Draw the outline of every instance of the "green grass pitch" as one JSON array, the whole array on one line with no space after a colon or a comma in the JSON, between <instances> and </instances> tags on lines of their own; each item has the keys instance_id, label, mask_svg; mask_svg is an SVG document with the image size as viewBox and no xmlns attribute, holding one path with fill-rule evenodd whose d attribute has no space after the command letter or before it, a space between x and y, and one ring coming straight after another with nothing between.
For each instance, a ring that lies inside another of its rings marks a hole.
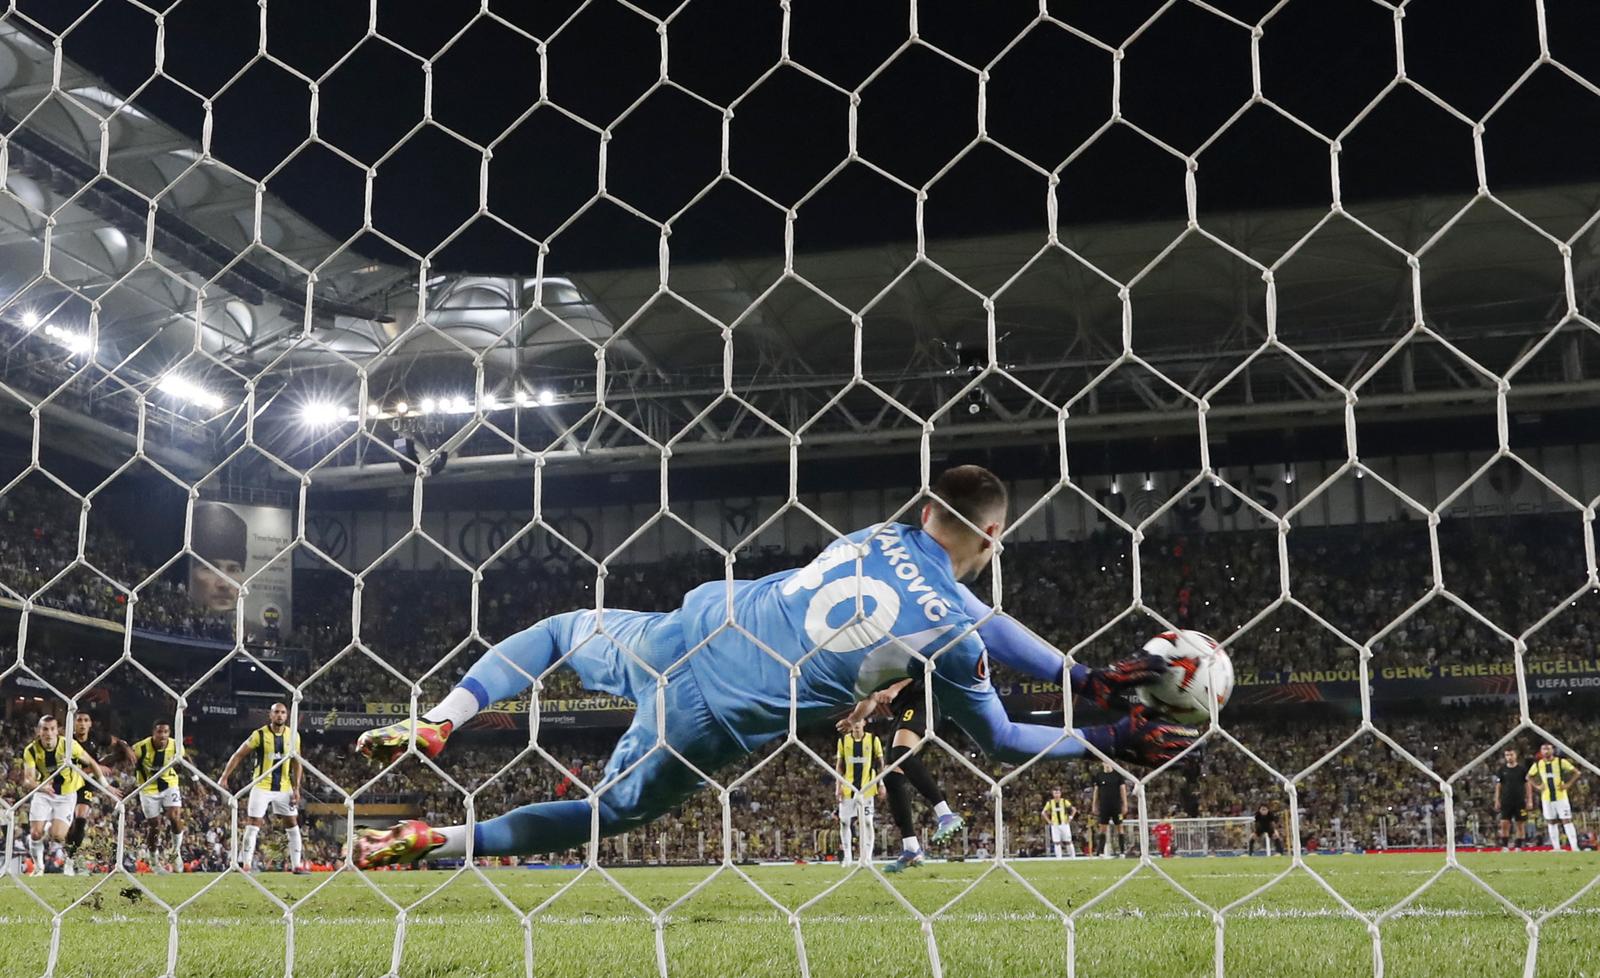
<instances>
[{"instance_id":1,"label":"green grass pitch","mask_svg":"<svg viewBox=\"0 0 1600 978\"><path fill-rule=\"evenodd\" d=\"M1078 915L1073 933L1024 886L987 863L933 864L891 880L900 898L927 914L961 898L932 921L932 933L945 976L1068 975L1069 946L1076 975L1175 978L1215 975L1215 929L1211 913L1132 860L1009 863L1058 908L1076 910L1131 871L1132 879ZM522 975L530 946L532 973L543 977L656 975L658 944L649 916L600 873L498 869L485 872L503 897L472 875L441 872L377 873L366 879L409 911L398 974L409 978ZM930 976L929 945L915 918L875 876L830 865L748 867L750 876L787 909L818 897L800 916L807 960L813 976ZM1230 977L1372 975L1373 946L1366 922L1351 917L1310 877L1298 870L1226 917L1223 966ZM1380 929L1386 976L1521 976L1530 946L1525 920L1459 872L1450 871ZM728 869L673 910L659 946L671 975L711 978L800 974L800 960L790 918ZM204 875L141 878L153 893L174 904L189 898L179 917L175 974L209 978L259 978L284 974L291 934L281 910L245 879ZM292 936L293 975L338 978L388 975L395 947L396 913L367 883L348 872L335 877L258 874L254 880L286 903L298 900ZM168 915L148 897L130 899L126 877L53 877L24 881L43 902L61 908L99 882L99 890L62 918L56 975L74 978L138 978L168 974ZM1517 907L1535 917L1566 900L1600 874L1600 858L1593 854L1464 854L1459 861ZM1372 912L1400 902L1444 865L1441 855L1312 857L1309 864L1358 909ZM1534 970L1540 976L1600 976L1600 889L1599 885L1542 925ZM0 886L0 975L22 978L46 972L53 915L8 878ZM1240 899L1289 867L1285 858L1168 860L1159 864L1199 900L1216 908ZM614 870L611 875L649 909L664 909L714 872L707 868ZM516 910L531 910L570 885L524 928Z\"/></svg>"}]
</instances>

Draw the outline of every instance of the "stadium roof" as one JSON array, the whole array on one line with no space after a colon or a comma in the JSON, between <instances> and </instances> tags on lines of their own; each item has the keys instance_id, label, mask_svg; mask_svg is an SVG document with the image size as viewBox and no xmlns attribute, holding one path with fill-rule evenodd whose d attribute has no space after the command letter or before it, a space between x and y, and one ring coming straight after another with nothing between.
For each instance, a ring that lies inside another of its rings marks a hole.
<instances>
[{"instance_id":1,"label":"stadium roof","mask_svg":"<svg viewBox=\"0 0 1600 978\"><path fill-rule=\"evenodd\" d=\"M1594 225L1600 184L1574 184L1474 198L1470 192L1378 201L1333 214L1325 206L1211 214L1188 231L1182 206L1168 220L1060 225L1056 243L1037 230L929 241L919 261L913 224L899 243L795 253L689 262L542 276L435 273L369 233L344 242L66 58L32 36L0 22L0 124L8 134L7 194L0 196L0 288L6 292L6 382L18 396L3 422L20 434L32 428L21 408L67 383L42 412L80 434L70 445L90 458L123 455L139 427L139 397L176 373L217 399L209 404L158 396L165 434L145 441L155 455L194 474L206 471L240 444L253 405L256 444L298 467L319 464L318 484L379 484L404 479L386 446L391 429L454 452L450 473L492 473L544 450L548 459L654 463L656 442L680 436L675 455L720 460L732 446L784 456L794 431L828 454L876 454L887 439L916 442L932 417L943 449L1015 439L1052 440L1056 428L1194 431L1194 399L1210 391L1214 418L1277 426L1299 411L1338 421L1344 397L1291 355L1267 350L1221 390L1217 385L1274 334L1340 385L1362 384L1363 404L1491 412L1497 383L1462 357L1500 374L1537 349L1515 380L1526 406L1593 404L1600 392L1583 367L1593 330L1569 314L1586 312L1600 277ZM365 433L305 431L299 412L313 401L360 414L366 401L378 408ZM471 411L416 417L423 399L481 398L485 424ZM992 314L997 372L980 380ZM1558 241L1571 238L1572 310ZM1415 330L1413 284L1421 285L1424 331ZM600 382L609 414L591 411ZM1272 266L1273 309L1262 267ZM1423 258L1414 277L1407 251Z\"/></svg>"}]
</instances>

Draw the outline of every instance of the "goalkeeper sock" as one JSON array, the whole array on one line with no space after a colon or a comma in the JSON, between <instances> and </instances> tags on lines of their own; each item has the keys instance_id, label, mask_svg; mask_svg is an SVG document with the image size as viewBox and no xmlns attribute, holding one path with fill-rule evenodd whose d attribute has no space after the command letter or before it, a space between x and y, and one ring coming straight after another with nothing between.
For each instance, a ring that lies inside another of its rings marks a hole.
<instances>
[{"instance_id":1,"label":"goalkeeper sock","mask_svg":"<svg viewBox=\"0 0 1600 978\"><path fill-rule=\"evenodd\" d=\"M300 866L303 854L303 842L301 830L298 826L292 826L286 830L288 845L288 854L289 868L292 870Z\"/></svg>"},{"instance_id":2,"label":"goalkeeper sock","mask_svg":"<svg viewBox=\"0 0 1600 978\"><path fill-rule=\"evenodd\" d=\"M939 801L934 807L934 814L938 817L942 818L954 814L946 801Z\"/></svg>"},{"instance_id":3,"label":"goalkeeper sock","mask_svg":"<svg viewBox=\"0 0 1600 978\"><path fill-rule=\"evenodd\" d=\"M449 692L440 703L423 714L423 719L430 722L450 722L453 728L458 728L480 710L478 696L471 690L462 686L458 686Z\"/></svg>"},{"instance_id":4,"label":"goalkeeper sock","mask_svg":"<svg viewBox=\"0 0 1600 978\"><path fill-rule=\"evenodd\" d=\"M910 754L910 747L895 745L890 748L889 765L897 767L930 805L936 805L945 801L944 794L919 757Z\"/></svg>"},{"instance_id":5,"label":"goalkeeper sock","mask_svg":"<svg viewBox=\"0 0 1600 978\"><path fill-rule=\"evenodd\" d=\"M1572 823L1568 822L1563 827L1570 847L1573 852L1579 851L1579 847L1575 827Z\"/></svg>"},{"instance_id":6,"label":"goalkeeper sock","mask_svg":"<svg viewBox=\"0 0 1600 978\"><path fill-rule=\"evenodd\" d=\"M445 839L440 845L429 851L428 857L451 858L464 858L466 854L466 848L469 835L465 825L433 829ZM475 855L482 854L475 851Z\"/></svg>"},{"instance_id":7,"label":"goalkeeper sock","mask_svg":"<svg viewBox=\"0 0 1600 978\"><path fill-rule=\"evenodd\" d=\"M246 828L243 847L239 864L247 870L251 868L259 831L259 826L250 825Z\"/></svg>"},{"instance_id":8,"label":"goalkeeper sock","mask_svg":"<svg viewBox=\"0 0 1600 978\"><path fill-rule=\"evenodd\" d=\"M919 839L914 835L910 835L902 838L902 848L907 851L914 852L918 852L922 849Z\"/></svg>"}]
</instances>

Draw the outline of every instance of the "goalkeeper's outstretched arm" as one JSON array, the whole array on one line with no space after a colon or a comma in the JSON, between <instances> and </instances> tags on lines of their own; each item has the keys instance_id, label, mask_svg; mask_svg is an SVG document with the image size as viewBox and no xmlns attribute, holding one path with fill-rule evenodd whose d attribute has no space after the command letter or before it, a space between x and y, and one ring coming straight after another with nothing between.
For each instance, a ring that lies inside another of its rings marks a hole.
<instances>
[{"instance_id":1,"label":"goalkeeper's outstretched arm","mask_svg":"<svg viewBox=\"0 0 1600 978\"><path fill-rule=\"evenodd\" d=\"M1039 756L1053 760L1077 758L1087 753L1089 744L1105 755L1146 764L1163 764L1193 743L1199 732L1191 727L1162 722L1149 716L1141 706L1113 724L1082 727L1072 730L1040 724L1018 723L1009 719L991 686L976 688L959 685L936 673L933 679L935 695L946 714L968 734L986 754L998 760L1019 763Z\"/></svg>"},{"instance_id":2,"label":"goalkeeper's outstretched arm","mask_svg":"<svg viewBox=\"0 0 1600 978\"><path fill-rule=\"evenodd\" d=\"M1139 655L1116 663L1104 669L1094 669L1080 663L1068 667L1066 658L1052 646L1009 617L997 614L965 585L958 585L964 611L980 624L976 631L994 661L1037 679L1065 683L1072 693L1104 707L1119 706L1133 688L1154 681L1165 669L1165 662L1155 655Z\"/></svg>"}]
</instances>

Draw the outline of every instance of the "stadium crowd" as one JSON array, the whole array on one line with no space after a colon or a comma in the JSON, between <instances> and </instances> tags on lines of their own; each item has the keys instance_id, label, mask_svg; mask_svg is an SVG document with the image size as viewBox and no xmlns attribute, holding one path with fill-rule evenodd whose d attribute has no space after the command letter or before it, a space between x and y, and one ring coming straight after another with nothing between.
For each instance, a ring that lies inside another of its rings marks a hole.
<instances>
[{"instance_id":1,"label":"stadium crowd","mask_svg":"<svg viewBox=\"0 0 1600 978\"><path fill-rule=\"evenodd\" d=\"M486 571L479 587L474 637L470 580L457 569L380 571L367 578L362 596L359 647L352 647L350 580L337 572L303 570L296 576L296 629L275 652L285 682L303 684L301 714L410 700L409 680L423 677L422 699L436 698L459 678L485 645L553 612L594 605L594 581L588 565L537 563ZM1297 530L1289 536L1288 559L1295 598L1358 641L1366 641L1429 591L1432 563L1426 527L1400 523ZM1455 521L1439 530L1442 574L1450 591L1508 629L1519 631L1562 605L1584 581L1568 572L1582 543L1565 523L1549 516ZM1153 607L1180 624L1225 636L1252 619L1280 594L1276 532L1152 533L1140 551L1142 592ZM1299 786L1303 838L1366 847L1416 844L1443 837L1442 799L1432 778L1369 736L1347 747ZM1129 606L1132 562L1126 537L1108 534L1073 542L1015 544L1005 551L1005 610L1063 649L1078 645ZM472 750L445 755L440 764L455 782L473 791L479 818L532 799L578 794L597 781L614 734L603 730L588 734L568 731L539 744L545 755L529 755L525 733L478 733ZM730 804L739 854L762 858L826 857L836 836L831 779L803 752L790 748L731 791ZM1229 745L1213 742L1195 762L1170 770L1148 788L1151 816L1242 817L1264 801L1281 810L1285 797L1272 778ZM55 512L18 489L0 514L0 578L17 594L30 594L75 558L75 513ZM1507 659L1510 644L1442 597L1424 605L1373 647L1374 663L1410 665ZM1503 703L1378 716L1378 726L1445 777L1498 740L1514 723ZM1238 638L1230 650L1241 672L1354 668L1358 654L1304 612L1281 607ZM1357 724L1350 716L1302 712L1225 714L1227 729L1282 773L1300 772L1349 736ZM603 848L608 859L665 853L672 859L719 858L722 817L717 793L707 792L669 817ZM612 570L605 581L607 605L650 610L673 608L691 583L721 575L721 557L706 552ZM1008 850L1026 850L1042 843L1038 802L1058 783L1086 816L1090 765L1033 771L1010 791L1005 809ZM463 816L462 793L430 770L410 760L364 789L362 800L392 799L438 820ZM335 801L373 778L375 771L349 752L350 734L307 736L307 800ZM1529 658L1592 657L1600 627L1600 603L1585 596L1527 637ZM927 759L970 824L964 851L993 848L993 816L986 785L939 747L929 746ZM122 651L116 642L100 648L57 643L44 672L57 689L82 690ZM226 801L193 783L191 849L200 860L221 859L212 846L229 821ZM91 574L81 587L52 586L40 602L120 621L118 592ZM151 586L146 596L175 636L209 634L216 623L188 609L181 582ZM1083 650L1084 659L1099 661L1128 655L1152 626L1137 615ZM9 798L15 800L15 759L30 730L28 712L15 709L0 735ZM150 572L112 537L92 548L107 574L135 579ZM216 662L210 653L194 652L191 659L151 666L175 689L187 689ZM213 778L241 733L233 730L191 745L191 761ZM1479 767L1457 787L1457 803L1488 822L1487 767ZM307 852L321 859L339 851L340 817L311 818ZM751 577L803 563L812 553L741 555L736 572ZM1559 712L1544 720L1587 757L1600 756L1587 725ZM190 693L190 705L228 699L226 670ZM546 679L544 697L585 695L562 669ZM104 682L114 712L130 700L120 672ZM822 757L832 757L833 732L819 729L804 738ZM50 631L35 624L29 648L51 646ZM1576 807L1583 811L1600 797L1580 787ZM103 822L85 845L106 850ZM955 749L966 749L960 733L945 731ZM995 776L1004 770L969 758Z\"/></svg>"},{"instance_id":2,"label":"stadium crowd","mask_svg":"<svg viewBox=\"0 0 1600 978\"><path fill-rule=\"evenodd\" d=\"M535 755L524 740L499 734L476 737L438 762L450 781L413 759L382 775L351 751L349 737L307 738L304 801L331 803L337 807L304 818L308 861L337 862L342 846L344 793L360 790L359 802L405 804L426 820L446 823L465 819L464 791L472 792L479 819L536 798L580 798L600 780L610 739L605 733L584 737L568 734ZM1435 777L1447 779L1506 734L1515 721L1505 710L1457 708L1392 718L1379 726L1421 761L1417 767L1370 734L1347 746L1298 783L1301 843L1310 849L1377 849L1444 844L1444 800ZM825 859L835 855L838 837L832 776L792 745L747 778L739 778L767 755L724 773L736 859ZM1212 741L1189 764L1176 767L1147 785L1147 811L1152 822L1170 818L1243 818L1267 803L1286 832L1287 797L1274 778L1235 748ZM709 789L666 817L629 835L603 841L602 860L720 860L722 821L720 794ZM1083 846L1093 817L1090 780L1099 765L1087 762L1036 769L1005 789L1005 839L1008 853L1039 854L1045 843L1039 808L1054 786L1078 807L1077 837ZM1303 771L1350 737L1354 723L1292 714L1228 722L1227 730L1246 744L1282 744L1273 761L1287 775ZM952 843L948 852L971 857L980 847L994 852L994 818L989 786L937 744L928 744L921 754L969 825L966 835ZM221 868L227 851L230 803L215 789L184 772L184 794L189 823L185 858L200 868ZM1493 842L1492 775L1498 753L1467 772L1455 785L1457 843ZM20 796L17 759L31 731L22 716L0 728L0 765L8 802ZM191 740L187 759L214 780L233 745L231 736L206 734ZM1600 754L1600 740L1574 712L1557 733L1585 757ZM108 805L91 827L84 849L92 861L103 862L114 850ZM1596 831L1590 811L1600 805L1600 794L1585 778L1574 791L1581 831ZM1237 824L1212 836L1212 847L1244 849L1248 828ZM896 842L885 804L878 805L879 852ZM269 864L282 859L280 832L264 834L262 854ZM832 736L818 732L802 738L819 755L831 757ZM1539 739L1525 732L1514 741L1525 764L1532 758ZM1009 770L969 752L968 759L996 779ZM556 860L578 860L581 852L547 854ZM137 856L137 838L130 827L129 857ZM132 777L120 771L118 779L128 788ZM1131 823L1137 816L1136 800L1127 814ZM130 808L129 827L139 821Z\"/></svg>"},{"instance_id":3,"label":"stadium crowd","mask_svg":"<svg viewBox=\"0 0 1600 978\"><path fill-rule=\"evenodd\" d=\"M126 621L128 590L140 585L134 627L175 636L230 641L234 635L233 616L205 613L189 600L186 582L168 573L148 581L158 568L136 556L128 538L96 522L85 541L85 556L94 569L81 564L73 566L78 554L80 502L40 474L11 489L0 501L0 581L13 595L34 597L36 604L72 614L121 623Z\"/></svg>"}]
</instances>

